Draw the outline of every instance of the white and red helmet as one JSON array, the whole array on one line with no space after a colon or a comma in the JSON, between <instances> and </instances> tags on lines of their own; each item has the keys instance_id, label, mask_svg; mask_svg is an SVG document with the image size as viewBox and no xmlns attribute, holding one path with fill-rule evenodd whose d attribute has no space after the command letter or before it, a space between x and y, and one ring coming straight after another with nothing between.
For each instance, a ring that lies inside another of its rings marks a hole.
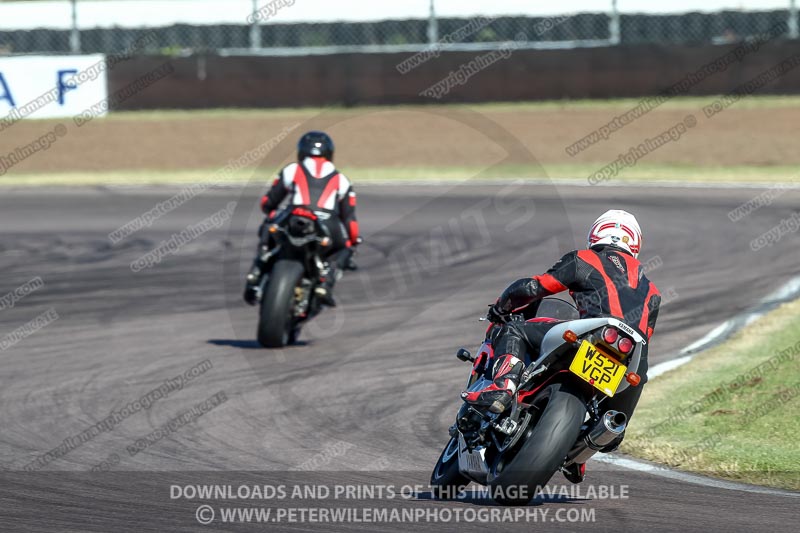
<instances>
[{"instance_id":1,"label":"white and red helmet","mask_svg":"<svg viewBox=\"0 0 800 533\"><path fill-rule=\"evenodd\" d=\"M598 245L612 245L623 249L631 253L634 257L638 257L642 241L642 234L641 229L635 217L631 214L622 210L609 210L599 217L592 225L588 235L588 248Z\"/></svg>"}]
</instances>

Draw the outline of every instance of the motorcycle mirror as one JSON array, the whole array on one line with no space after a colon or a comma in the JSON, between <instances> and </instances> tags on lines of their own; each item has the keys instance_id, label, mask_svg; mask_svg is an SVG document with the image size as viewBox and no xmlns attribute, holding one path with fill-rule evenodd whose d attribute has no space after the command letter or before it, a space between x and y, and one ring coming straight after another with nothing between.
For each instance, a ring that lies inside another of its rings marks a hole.
<instances>
[{"instance_id":1,"label":"motorcycle mirror","mask_svg":"<svg viewBox=\"0 0 800 533\"><path fill-rule=\"evenodd\" d=\"M474 359L469 351L463 348L461 348L456 352L456 357L460 360L464 362L474 362L475 359Z\"/></svg>"}]
</instances>

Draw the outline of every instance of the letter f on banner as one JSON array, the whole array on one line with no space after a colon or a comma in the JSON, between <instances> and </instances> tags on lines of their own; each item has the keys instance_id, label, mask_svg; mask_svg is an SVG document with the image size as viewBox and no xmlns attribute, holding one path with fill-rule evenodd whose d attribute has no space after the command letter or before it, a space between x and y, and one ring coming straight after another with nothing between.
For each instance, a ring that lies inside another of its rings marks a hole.
<instances>
[{"instance_id":1,"label":"letter f on banner","mask_svg":"<svg viewBox=\"0 0 800 533\"><path fill-rule=\"evenodd\" d=\"M64 70L58 70L57 75L57 81L59 105L64 106L64 94L68 91L77 89L77 85L74 80L68 83L65 83L65 74L68 79L79 72L75 69L68 69Z\"/></svg>"}]
</instances>

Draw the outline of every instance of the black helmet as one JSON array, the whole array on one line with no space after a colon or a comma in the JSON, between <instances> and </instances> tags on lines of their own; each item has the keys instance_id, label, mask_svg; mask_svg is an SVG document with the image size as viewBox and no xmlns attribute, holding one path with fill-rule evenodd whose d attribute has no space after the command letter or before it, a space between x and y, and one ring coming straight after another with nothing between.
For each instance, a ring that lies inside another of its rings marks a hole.
<instances>
[{"instance_id":1,"label":"black helmet","mask_svg":"<svg viewBox=\"0 0 800 533\"><path fill-rule=\"evenodd\" d=\"M298 160L302 161L306 157L323 157L330 161L333 161L334 149L334 145L330 136L323 132L319 131L309 131L302 136L298 142Z\"/></svg>"}]
</instances>

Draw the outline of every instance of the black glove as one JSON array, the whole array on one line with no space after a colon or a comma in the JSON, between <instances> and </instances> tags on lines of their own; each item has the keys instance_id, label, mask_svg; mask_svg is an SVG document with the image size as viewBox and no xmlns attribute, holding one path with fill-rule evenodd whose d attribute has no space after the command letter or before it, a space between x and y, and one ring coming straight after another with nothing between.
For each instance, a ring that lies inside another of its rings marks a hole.
<instances>
[{"instance_id":1,"label":"black glove","mask_svg":"<svg viewBox=\"0 0 800 533\"><path fill-rule=\"evenodd\" d=\"M351 245L349 249L349 254L344 263L344 269L350 271L354 271L358 270L358 266L355 260L355 256L357 252L357 247L364 242L362 237L359 236Z\"/></svg>"},{"instance_id":2,"label":"black glove","mask_svg":"<svg viewBox=\"0 0 800 533\"><path fill-rule=\"evenodd\" d=\"M504 324L508 322L511 313L504 312L496 303L488 305L490 308L487 314L486 318L491 322L497 324Z\"/></svg>"}]
</instances>

